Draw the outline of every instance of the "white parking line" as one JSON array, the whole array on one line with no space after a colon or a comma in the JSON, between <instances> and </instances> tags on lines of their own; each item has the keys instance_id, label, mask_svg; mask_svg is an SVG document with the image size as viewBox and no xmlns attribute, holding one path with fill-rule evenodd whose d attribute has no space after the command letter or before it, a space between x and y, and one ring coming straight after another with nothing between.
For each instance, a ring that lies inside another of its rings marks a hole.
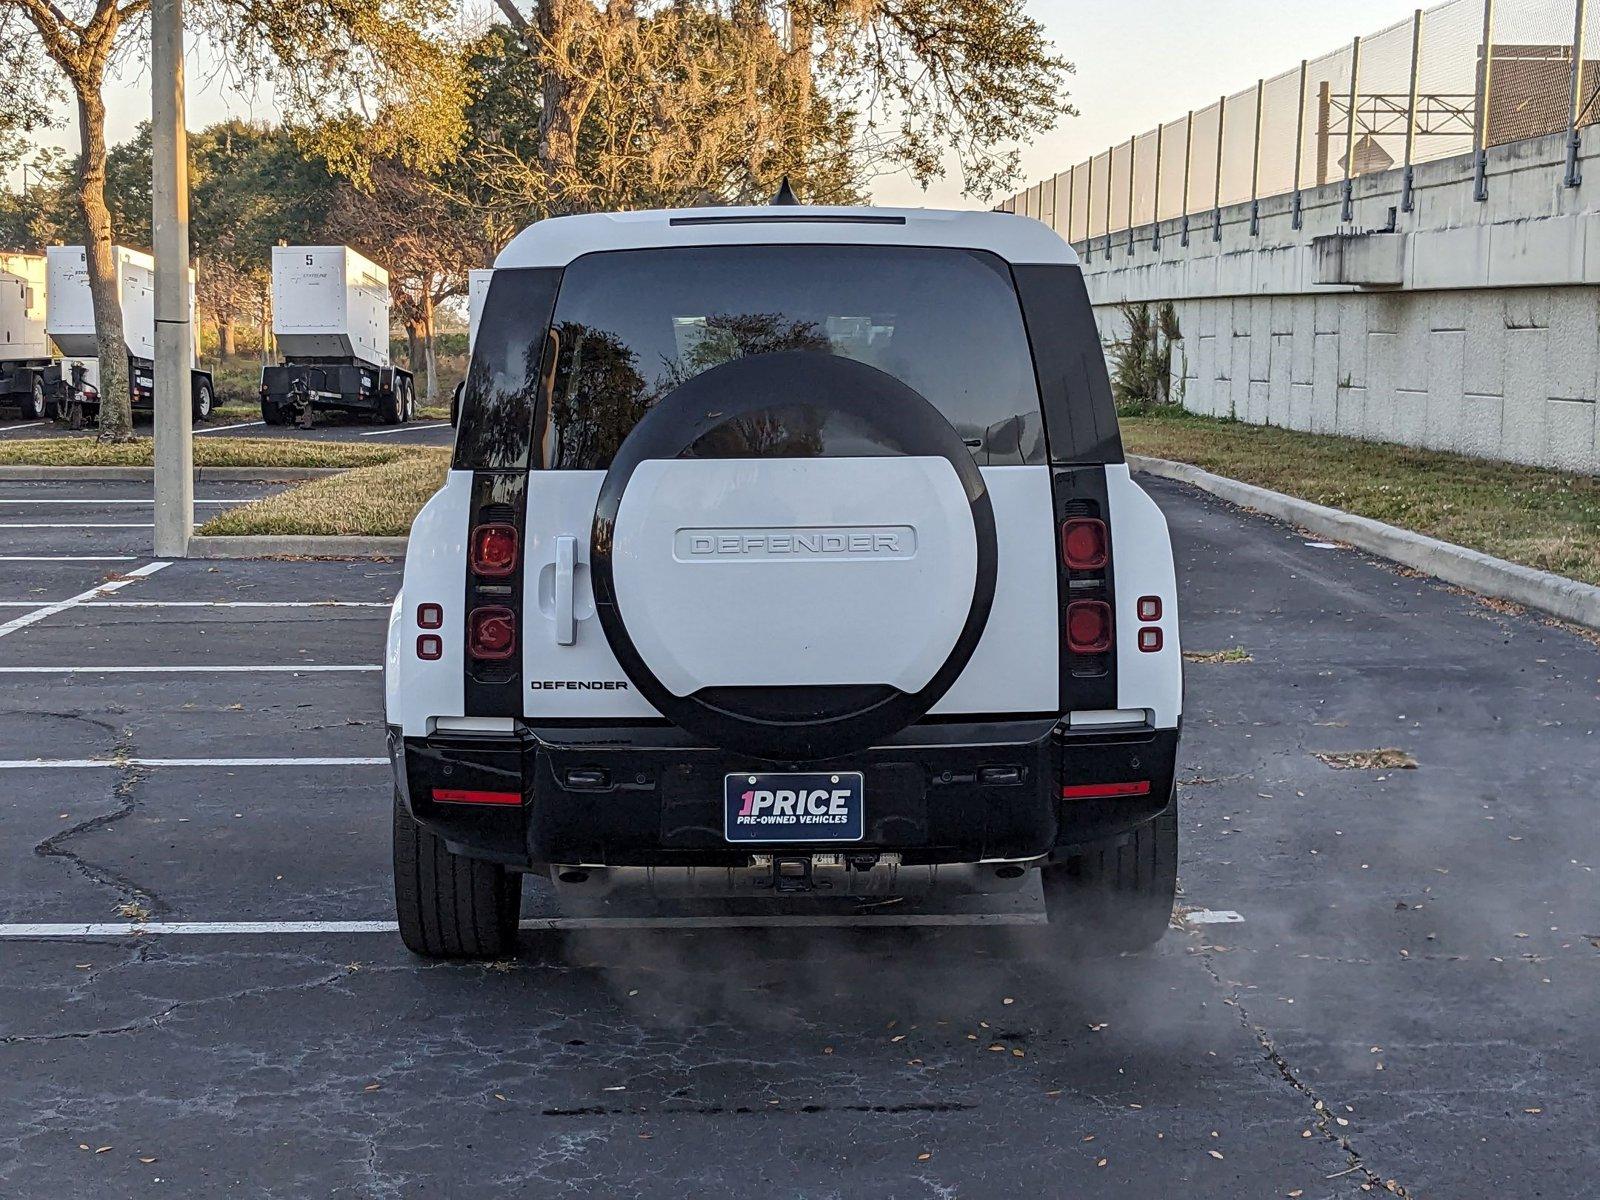
<instances>
[{"instance_id":1,"label":"white parking line","mask_svg":"<svg viewBox=\"0 0 1600 1200\"><path fill-rule=\"evenodd\" d=\"M151 506L155 503L153 499L130 499L126 498L96 499L87 498L82 499L45 498L35 499L0 498L0 505L22 505L31 506L44 505ZM261 496L251 496L234 499L195 499L194 504L223 505L241 504L267 497Z\"/></svg>"},{"instance_id":2,"label":"white parking line","mask_svg":"<svg viewBox=\"0 0 1600 1200\"><path fill-rule=\"evenodd\" d=\"M137 767L148 768L191 767L208 768L347 766L366 766L389 765L388 757L369 757L243 758L154 758L134 757L118 759L62 759L0 760L0 770L31 769L79 769Z\"/></svg>"},{"instance_id":3,"label":"white parking line","mask_svg":"<svg viewBox=\"0 0 1600 1200\"><path fill-rule=\"evenodd\" d=\"M262 420L256 420L217 427L208 427L193 430L195 434L211 433L247 427L262 426L266 423Z\"/></svg>"},{"instance_id":4,"label":"white parking line","mask_svg":"<svg viewBox=\"0 0 1600 1200\"><path fill-rule=\"evenodd\" d=\"M157 561L133 570L123 577L100 584L94 588L62 601L43 606L0 625L0 638L83 603L88 599L117 591L170 565L167 561Z\"/></svg>"},{"instance_id":5,"label":"white parking line","mask_svg":"<svg viewBox=\"0 0 1600 1200\"><path fill-rule=\"evenodd\" d=\"M263 608L274 609L327 608L375 608L387 610L392 606L390 601L359 602L333 601L235 601L87 601L81 607L100 608L98 607L142 609L179 608ZM40 603L36 600L0 600L0 608L34 608Z\"/></svg>"},{"instance_id":6,"label":"white parking line","mask_svg":"<svg viewBox=\"0 0 1600 1200\"><path fill-rule=\"evenodd\" d=\"M126 666L122 665L56 666L49 665L0 666L0 674L231 674L243 673L304 674L308 673L377 672L384 668L378 664L331 665L327 664L217 665L187 665Z\"/></svg>"},{"instance_id":7,"label":"white parking line","mask_svg":"<svg viewBox=\"0 0 1600 1200\"><path fill-rule=\"evenodd\" d=\"M1186 913L1183 919L1187 924L1198 925L1243 923L1244 919L1238 912L1231 910L1215 910L1198 909Z\"/></svg>"},{"instance_id":8,"label":"white parking line","mask_svg":"<svg viewBox=\"0 0 1600 1200\"><path fill-rule=\"evenodd\" d=\"M112 556L74 556L68 555L40 556L0 555L0 562L120 562L135 561L137 557L132 555Z\"/></svg>"},{"instance_id":9,"label":"white parking line","mask_svg":"<svg viewBox=\"0 0 1600 1200\"><path fill-rule=\"evenodd\" d=\"M898 913L873 916L858 914L776 914L757 916L603 917L559 917L523 919L519 928L530 931L856 927L1042 926L1048 923L1044 912L983 914ZM177 922L119 923L30 923L0 924L0 939L75 938L79 939L160 935L232 935L397 934L397 922L372 920L366 921Z\"/></svg>"},{"instance_id":10,"label":"white parking line","mask_svg":"<svg viewBox=\"0 0 1600 1200\"><path fill-rule=\"evenodd\" d=\"M42 426L49 423L45 421L36 421L5 427L4 432L9 433L14 431Z\"/></svg>"},{"instance_id":11,"label":"white parking line","mask_svg":"<svg viewBox=\"0 0 1600 1200\"><path fill-rule=\"evenodd\" d=\"M360 436L380 436L411 431L422 431L446 426L448 422L436 421L428 424L407 424L394 427L360 432Z\"/></svg>"},{"instance_id":12,"label":"white parking line","mask_svg":"<svg viewBox=\"0 0 1600 1200\"><path fill-rule=\"evenodd\" d=\"M115 523L93 522L60 522L56 523L0 523L0 529L153 529L153 523Z\"/></svg>"}]
</instances>

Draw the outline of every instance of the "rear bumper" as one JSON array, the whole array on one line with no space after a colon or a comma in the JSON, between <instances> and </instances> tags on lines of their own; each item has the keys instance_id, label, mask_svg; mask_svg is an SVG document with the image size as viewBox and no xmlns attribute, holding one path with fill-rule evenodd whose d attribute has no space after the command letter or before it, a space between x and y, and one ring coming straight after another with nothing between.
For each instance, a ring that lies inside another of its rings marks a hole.
<instances>
[{"instance_id":1,"label":"rear bumper","mask_svg":"<svg viewBox=\"0 0 1600 1200\"><path fill-rule=\"evenodd\" d=\"M414 816L458 853L533 869L547 866L748 868L754 855L893 855L901 867L1031 861L1127 831L1163 809L1171 795L1179 730L1069 731L1050 718L1010 721L918 724L886 744L843 760L804 768L862 771L865 790L865 838L852 844L730 845L723 836L723 779L728 773L785 769L694 743L673 726L563 728L516 726L512 734L437 733L426 738L404 738L391 728L390 747L399 791ZM1063 788L1119 783L1149 786L1135 795L1063 798ZM438 793L498 794L502 804L440 802Z\"/></svg>"}]
</instances>

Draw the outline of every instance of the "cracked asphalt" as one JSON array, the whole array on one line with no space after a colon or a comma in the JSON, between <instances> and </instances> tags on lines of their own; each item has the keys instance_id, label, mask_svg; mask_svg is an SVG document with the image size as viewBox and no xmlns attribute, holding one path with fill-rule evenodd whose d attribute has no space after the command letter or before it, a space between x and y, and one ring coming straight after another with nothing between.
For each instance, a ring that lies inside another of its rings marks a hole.
<instances>
[{"instance_id":1,"label":"cracked asphalt","mask_svg":"<svg viewBox=\"0 0 1600 1200\"><path fill-rule=\"evenodd\" d=\"M1191 664L1180 774L1184 905L1241 912L1244 923L1173 931L1153 954L1098 964L1048 961L1018 928L897 926L895 905L870 929L604 930L525 935L516 960L488 965L432 965L410 957L391 933L0 938L0 1195L562 1196L990 1197L1568 1197L1591 1194L1600 1164L1593 1126L1600 1055L1591 1031L1600 993L1599 823L1594 818L1600 653L1594 638L1313 540L1169 482L1145 481L1169 515L1179 556L1185 648L1244 651L1248 661ZM385 609L397 585L398 563L177 563L116 592L115 602L183 602L190 607L73 607L0 636L0 759L112 759L115 766L0 769L0 923L388 920L388 775L384 766L136 767L135 758L360 757L383 754L381 677L376 672L179 674L65 672L71 666L377 664ZM148 530L4 529L0 564L0 625L147 561ZM0 505L0 523L134 522L144 484L4 484L0 500L95 498L97 505ZM1410 754L1416 769L1334 770L1314 755L1390 748ZM208 483L202 497L232 502L266 489ZM308 608L193 607L195 601L318 603ZM557 912L547 892L528 884L528 915ZM1035 905L1031 892L992 911Z\"/></svg>"}]
</instances>

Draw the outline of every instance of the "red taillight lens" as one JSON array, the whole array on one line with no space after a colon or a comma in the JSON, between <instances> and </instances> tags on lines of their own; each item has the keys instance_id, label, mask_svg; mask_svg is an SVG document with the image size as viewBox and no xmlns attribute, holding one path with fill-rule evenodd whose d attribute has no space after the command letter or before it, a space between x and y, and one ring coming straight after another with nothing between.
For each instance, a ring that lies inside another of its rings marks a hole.
<instances>
[{"instance_id":1,"label":"red taillight lens","mask_svg":"<svg viewBox=\"0 0 1600 1200\"><path fill-rule=\"evenodd\" d=\"M1113 798L1119 797L1148 795L1152 789L1149 781L1131 781L1129 782L1081 784L1065 785L1061 788L1061 794L1064 799Z\"/></svg>"},{"instance_id":2,"label":"red taillight lens","mask_svg":"<svg viewBox=\"0 0 1600 1200\"><path fill-rule=\"evenodd\" d=\"M432 788L432 797L435 802L458 804L500 805L504 806L519 805L523 802L520 793L514 792L462 789Z\"/></svg>"},{"instance_id":3,"label":"red taillight lens","mask_svg":"<svg viewBox=\"0 0 1600 1200\"><path fill-rule=\"evenodd\" d=\"M510 575L516 567L518 556L518 535L514 525L499 523L480 525L474 532L471 545L471 566L473 571L480 576L495 578Z\"/></svg>"},{"instance_id":4,"label":"red taillight lens","mask_svg":"<svg viewBox=\"0 0 1600 1200\"><path fill-rule=\"evenodd\" d=\"M1073 653L1102 653L1109 649L1111 642L1112 618L1109 605L1103 601L1077 601L1070 604L1067 617L1067 631L1069 647Z\"/></svg>"},{"instance_id":5,"label":"red taillight lens","mask_svg":"<svg viewBox=\"0 0 1600 1200\"><path fill-rule=\"evenodd\" d=\"M1072 570L1099 570L1106 566L1108 559L1108 540L1105 523L1097 518L1072 518L1064 523L1061 530L1062 552L1065 564Z\"/></svg>"},{"instance_id":6,"label":"red taillight lens","mask_svg":"<svg viewBox=\"0 0 1600 1200\"><path fill-rule=\"evenodd\" d=\"M516 651L516 622L514 613L508 608L497 606L474 608L469 619L469 651L473 657L484 660L503 660L511 657Z\"/></svg>"}]
</instances>

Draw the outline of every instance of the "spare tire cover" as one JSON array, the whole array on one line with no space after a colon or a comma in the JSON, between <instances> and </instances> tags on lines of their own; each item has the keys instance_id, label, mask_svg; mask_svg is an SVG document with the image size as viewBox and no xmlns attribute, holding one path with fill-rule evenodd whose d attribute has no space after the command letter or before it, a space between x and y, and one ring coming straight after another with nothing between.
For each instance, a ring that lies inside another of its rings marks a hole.
<instances>
[{"instance_id":1,"label":"spare tire cover","mask_svg":"<svg viewBox=\"0 0 1600 1200\"><path fill-rule=\"evenodd\" d=\"M619 662L633 684L664 716L712 744L766 759L797 762L843 757L896 732L925 714L957 679L977 646L992 604L997 570L993 513L982 475L960 435L928 400L888 373L851 359L814 351L785 351L738 358L689 379L657 402L624 440L600 488L591 543L591 566L598 619Z\"/></svg>"}]
</instances>

